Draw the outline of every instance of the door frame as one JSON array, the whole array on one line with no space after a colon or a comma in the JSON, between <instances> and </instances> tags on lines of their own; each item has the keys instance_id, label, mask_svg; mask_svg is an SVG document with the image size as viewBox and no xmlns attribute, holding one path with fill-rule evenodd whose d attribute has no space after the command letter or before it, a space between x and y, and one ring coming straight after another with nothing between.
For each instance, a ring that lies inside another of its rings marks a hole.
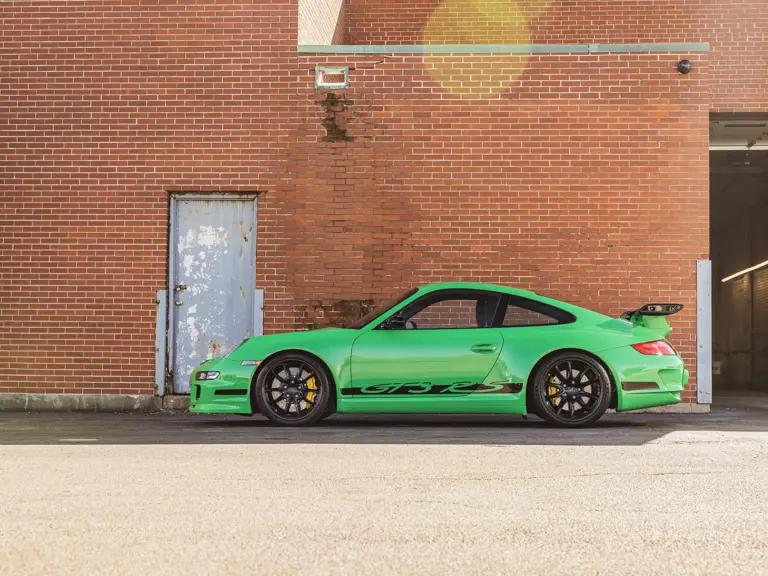
<instances>
[{"instance_id":1,"label":"door frame","mask_svg":"<svg viewBox=\"0 0 768 576\"><path fill-rule=\"evenodd\" d=\"M168 393L175 394L173 387L172 374L174 363L175 339L174 320L175 308L173 304L175 296L175 289L174 277L177 258L175 254L175 238L178 231L178 204L184 200L197 201L238 200L253 202L253 221L254 239L251 243L251 260L256 271L256 244L258 240L258 193L221 193L207 194L176 192L170 194L168 238L167 237L168 257L166 309L165 319L167 334L165 355L166 359L164 369L165 373L162 378L157 378L157 396L164 396ZM263 331L263 289L255 288L254 309L252 319L252 335L261 335ZM170 392L166 389L170 386ZM162 380L162 386L159 385Z\"/></svg>"}]
</instances>

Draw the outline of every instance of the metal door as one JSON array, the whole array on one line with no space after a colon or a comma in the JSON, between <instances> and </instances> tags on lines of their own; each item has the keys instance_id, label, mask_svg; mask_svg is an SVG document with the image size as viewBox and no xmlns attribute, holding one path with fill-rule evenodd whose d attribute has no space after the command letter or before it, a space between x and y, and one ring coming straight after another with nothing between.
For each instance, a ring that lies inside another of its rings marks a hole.
<instances>
[{"instance_id":1,"label":"metal door","mask_svg":"<svg viewBox=\"0 0 768 576\"><path fill-rule=\"evenodd\" d=\"M171 242L169 307L171 314L169 325L173 391L177 393L190 393L189 379L191 371L205 360L221 355L247 337L260 334L260 324L256 322L255 263L256 197L230 196L199 196L189 195L172 198Z\"/></svg>"}]
</instances>

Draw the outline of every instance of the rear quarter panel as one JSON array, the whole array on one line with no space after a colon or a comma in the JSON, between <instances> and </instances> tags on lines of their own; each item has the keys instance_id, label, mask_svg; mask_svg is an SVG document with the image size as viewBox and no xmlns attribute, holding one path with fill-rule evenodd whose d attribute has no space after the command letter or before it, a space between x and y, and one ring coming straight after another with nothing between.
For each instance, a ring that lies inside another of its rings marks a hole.
<instances>
[{"instance_id":1,"label":"rear quarter panel","mask_svg":"<svg viewBox=\"0 0 768 576\"><path fill-rule=\"evenodd\" d=\"M646 370L657 371L661 369L682 370L682 362L678 356L646 357L629 347L633 344L659 339L659 334L643 328L633 328L631 322L611 318L586 310L575 309L579 315L574 323L560 325L500 328L504 341L502 352L487 381L509 380L523 383L525 390L539 362L548 356L562 350L576 350L594 355L606 365L616 385L619 410L623 408L623 394L620 383L628 378L647 377ZM521 400L526 401L523 393Z\"/></svg>"},{"instance_id":2,"label":"rear quarter panel","mask_svg":"<svg viewBox=\"0 0 768 576\"><path fill-rule=\"evenodd\" d=\"M538 363L550 354L567 349L584 351L599 357L601 351L615 347L626 345L630 342L632 336L623 333L606 334L604 330L577 322L572 324L561 325L501 328L504 343L501 355L489 378L495 380L510 380L527 384Z\"/></svg>"}]
</instances>

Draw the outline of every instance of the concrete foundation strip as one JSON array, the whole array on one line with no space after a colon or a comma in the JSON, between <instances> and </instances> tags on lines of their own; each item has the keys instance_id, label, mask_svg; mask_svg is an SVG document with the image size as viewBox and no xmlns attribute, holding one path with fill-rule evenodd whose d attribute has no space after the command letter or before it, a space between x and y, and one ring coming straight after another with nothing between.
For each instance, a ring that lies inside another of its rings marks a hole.
<instances>
[{"instance_id":1,"label":"concrete foundation strip","mask_svg":"<svg viewBox=\"0 0 768 576\"><path fill-rule=\"evenodd\" d=\"M429 53L464 54L482 54L495 53L518 54L583 54L606 53L675 53L708 52L709 43L640 43L642 44L504 44L496 45L492 44L426 45L298 45L298 53L362 54L424 54Z\"/></svg>"}]
</instances>

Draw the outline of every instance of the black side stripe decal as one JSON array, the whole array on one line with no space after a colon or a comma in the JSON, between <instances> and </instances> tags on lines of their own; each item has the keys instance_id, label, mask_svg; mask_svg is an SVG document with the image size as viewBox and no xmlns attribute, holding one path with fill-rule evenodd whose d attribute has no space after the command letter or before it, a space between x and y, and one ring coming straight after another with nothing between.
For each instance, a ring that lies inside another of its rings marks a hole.
<instances>
[{"instance_id":1,"label":"black side stripe decal","mask_svg":"<svg viewBox=\"0 0 768 576\"><path fill-rule=\"evenodd\" d=\"M451 384L435 384L428 382L412 382L375 384L364 387L341 388L341 394L345 396L361 395L359 396L383 395L413 396L422 395L443 395L498 394L521 393L524 383L503 381L484 384L465 381Z\"/></svg>"}]
</instances>

